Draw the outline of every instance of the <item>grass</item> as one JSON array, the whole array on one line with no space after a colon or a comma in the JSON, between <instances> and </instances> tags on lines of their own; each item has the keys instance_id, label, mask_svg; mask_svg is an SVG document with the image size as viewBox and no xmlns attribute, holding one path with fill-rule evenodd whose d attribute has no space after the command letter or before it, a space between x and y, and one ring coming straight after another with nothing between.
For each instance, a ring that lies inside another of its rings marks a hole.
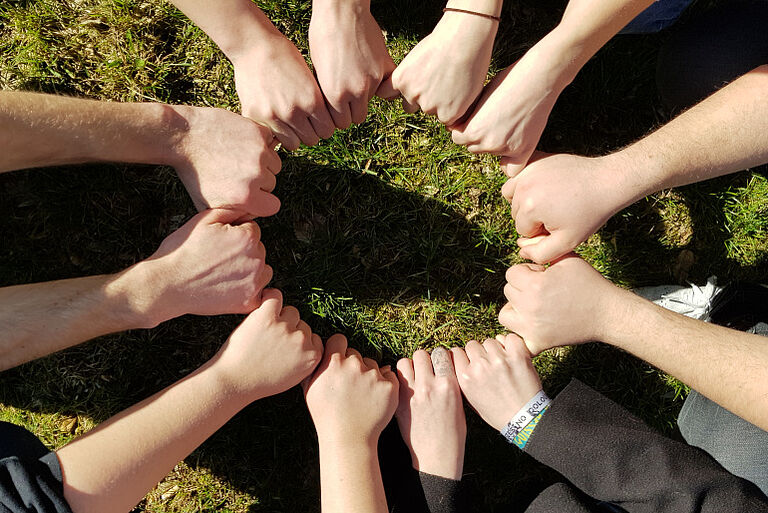
<instances>
[{"instance_id":1,"label":"grass","mask_svg":"<svg viewBox=\"0 0 768 513\"><path fill-rule=\"evenodd\" d=\"M458 344L501 331L496 321L505 268L517 261L514 227L498 191L503 179L492 157L477 157L452 144L448 133L430 116L405 114L397 104L374 100L368 120L316 146L285 155L277 191L285 206L277 216L260 222L276 284L316 330L325 336L341 330L359 350L388 363L421 347ZM208 39L168 4L138 0L7 0L0 5L0 88L59 93L113 101L160 101L238 109L230 64ZM2 286L117 271L150 254L168 233L194 213L192 205L171 169L147 166L91 165L0 175L0 282ZM723 282L734 279L761 280L765 277L768 182L761 174L742 173L648 197L618 214L579 251L608 277L626 287L690 280L700 284L713 273ZM210 357L238 321L238 316L203 318L187 316L148 330L115 334L0 374L0 418L29 427L51 448L59 447L103 420L185 375ZM317 457L313 429L299 392L294 391L251 405L181 464L136 509L156 512L223 511L239 512L318 511ZM629 143L668 119L654 87L655 55L665 36L616 38L590 62L558 102L540 146L543 150L600 154ZM536 361L548 390L556 392L575 376L613 398L657 428L675 437L675 417L687 391L679 382L619 351L597 344L549 352ZM470 432L466 470L484 511L515 511L556 476L511 448L469 411ZM566 2L522 0L506 7L491 70L503 69L556 23ZM436 2L412 3L402 1L373 3L374 13L387 33L390 50L397 61L432 28L440 13ZM281 29L305 51L310 2L266 0L260 4ZM684 251L695 258L683 277L678 263Z\"/></svg>"}]
</instances>

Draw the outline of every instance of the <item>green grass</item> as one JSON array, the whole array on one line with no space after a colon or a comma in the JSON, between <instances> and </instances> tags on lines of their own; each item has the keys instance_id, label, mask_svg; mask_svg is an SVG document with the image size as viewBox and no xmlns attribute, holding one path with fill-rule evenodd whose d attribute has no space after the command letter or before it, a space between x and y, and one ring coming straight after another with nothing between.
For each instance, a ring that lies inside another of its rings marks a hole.
<instances>
[{"instance_id":1,"label":"green grass","mask_svg":"<svg viewBox=\"0 0 768 513\"><path fill-rule=\"evenodd\" d=\"M362 351L388 363L421 347L457 344L500 332L495 313L502 303L503 270L517 260L513 224L498 191L504 180L492 157L477 157L452 144L448 133L430 116L404 114L398 104L374 100L368 120L315 147L285 155L277 191L284 205L279 215L261 222L269 262L275 269L274 283L324 337L340 330ZM162 101L238 109L230 64L205 36L165 3L127 0L7 0L0 5L0 88L69 94L112 101ZM172 170L147 166L93 165L0 175L0 286L118 271L151 253L162 239L195 211ZM184 317L150 330L115 334L0 374L0 419L27 426L52 449L190 372L214 352L237 323L237 315L214 318ZM723 282L733 279L761 280L765 277L768 182L763 175L743 173L655 195L624 210L581 247L581 253L611 279L626 287L681 281L676 264L684 250L695 256L686 278L700 284L713 273ZM299 392L295 391L251 405L190 456L138 508L155 512L222 511L243 512L318 511L317 457L313 429ZM543 150L601 154L636 139L667 119L654 90L655 57L664 35L617 38L585 67L557 104L540 146ZM597 344L553 351L536 360L548 390L558 391L575 375L668 434L675 436L675 416L687 391L679 382L619 351ZM483 490L479 500L483 511L515 511L556 476L526 457L519 455L469 411L470 432L466 469L470 484ZM566 2L522 0L506 7L492 67L495 72L513 61L558 21ZM391 53L399 61L439 18L438 3L374 2L373 11L387 33ZM261 4L278 26L305 51L310 2L266 0Z\"/></svg>"}]
</instances>

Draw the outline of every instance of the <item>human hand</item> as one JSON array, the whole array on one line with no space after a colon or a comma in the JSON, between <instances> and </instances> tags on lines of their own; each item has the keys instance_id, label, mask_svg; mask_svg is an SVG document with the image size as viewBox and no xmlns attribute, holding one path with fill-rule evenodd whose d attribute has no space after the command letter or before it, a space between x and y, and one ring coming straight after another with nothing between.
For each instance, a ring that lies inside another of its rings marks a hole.
<instances>
[{"instance_id":1,"label":"human hand","mask_svg":"<svg viewBox=\"0 0 768 513\"><path fill-rule=\"evenodd\" d=\"M262 288L272 279L272 269L265 264L265 248L260 239L260 228L252 221L234 225L245 214L234 210L214 209L199 213L165 239L153 255L139 264L149 277L147 295L153 297L151 313L157 323L185 314L212 315L235 313L249 313L260 304Z\"/></svg>"},{"instance_id":2,"label":"human hand","mask_svg":"<svg viewBox=\"0 0 768 513\"><path fill-rule=\"evenodd\" d=\"M531 354L535 355L552 347L603 339L619 321L614 309L624 303L624 294L632 294L613 285L585 261L575 254L569 254L546 268L535 264L521 264L510 267L506 274L507 283L503 289L508 302L499 312L499 322L522 337Z\"/></svg>"},{"instance_id":3,"label":"human hand","mask_svg":"<svg viewBox=\"0 0 768 513\"><path fill-rule=\"evenodd\" d=\"M482 344L476 341L469 341L464 349L457 347L451 349L458 382L464 395L469 403L486 422L498 431L502 430L519 410L542 389L540 378L532 364L531 357L522 339L514 334L504 336L500 335L494 339L487 339Z\"/></svg>"},{"instance_id":4,"label":"human hand","mask_svg":"<svg viewBox=\"0 0 768 513\"><path fill-rule=\"evenodd\" d=\"M309 32L310 52L317 77L337 129L345 129L352 123L358 124L363 122L367 116L368 102L376 93L383 79L389 76L396 67L388 52L382 31L366 6L346 3L334 6L326 0L314 0Z\"/></svg>"},{"instance_id":5,"label":"human hand","mask_svg":"<svg viewBox=\"0 0 768 513\"><path fill-rule=\"evenodd\" d=\"M276 176L281 167L281 161L274 149L277 142L269 130L251 120L222 109L181 106L172 106L173 110L180 116L179 124L183 127L172 146L170 163L176 170L198 210L210 208L223 208L243 211L251 217L265 217L277 213L280 207L280 200L271 193L276 185Z\"/></svg>"},{"instance_id":6,"label":"human hand","mask_svg":"<svg viewBox=\"0 0 768 513\"><path fill-rule=\"evenodd\" d=\"M506 156L516 164L525 164L537 145L555 102L562 91L572 79L572 74L557 64L563 57L542 40L515 63L498 74L486 85L478 102L467 120L451 128L453 142L466 146L469 151L476 153L489 153Z\"/></svg>"},{"instance_id":7,"label":"human hand","mask_svg":"<svg viewBox=\"0 0 768 513\"><path fill-rule=\"evenodd\" d=\"M431 355L423 350L415 351L412 359L402 358L397 365L400 386L399 401L396 416L400 431L411 453L413 467L422 472L460 481L462 475L466 434L466 423L461 395L450 353L445 349L440 347L433 350Z\"/></svg>"},{"instance_id":8,"label":"human hand","mask_svg":"<svg viewBox=\"0 0 768 513\"><path fill-rule=\"evenodd\" d=\"M347 340L343 335L337 334L328 339L323 357L320 364L312 376L303 382L307 404L321 443L328 442L348 443L352 441L361 441L371 444L375 443L386 425L394 414L398 400L398 379L388 366L380 368L374 360L362 357L356 350L347 347Z\"/></svg>"},{"instance_id":9,"label":"human hand","mask_svg":"<svg viewBox=\"0 0 768 513\"><path fill-rule=\"evenodd\" d=\"M517 165L502 158L502 166L511 178L503 185L502 194L510 202L512 215L516 222L516 229L519 235L520 256L538 263L547 263L557 259L568 253L594 233L614 214L628 203L624 189L616 182L619 171L606 165L605 158L592 158L561 154L555 155L535 154L529 163L518 175Z\"/></svg>"},{"instance_id":10,"label":"human hand","mask_svg":"<svg viewBox=\"0 0 768 513\"><path fill-rule=\"evenodd\" d=\"M334 125L318 85L300 52L286 37L276 31L271 37L262 41L258 45L231 56L235 72L236 89L241 102L243 115L269 128L286 149L293 151L302 143L311 146L333 134Z\"/></svg>"},{"instance_id":11,"label":"human hand","mask_svg":"<svg viewBox=\"0 0 768 513\"><path fill-rule=\"evenodd\" d=\"M310 375L321 359L323 351L322 341L299 316L299 312L292 306L283 306L283 295L278 289L267 289L263 292L260 306L255 310L235 329L213 360L233 392L246 397L251 401L283 392L298 384L305 378Z\"/></svg>"},{"instance_id":12,"label":"human hand","mask_svg":"<svg viewBox=\"0 0 768 513\"><path fill-rule=\"evenodd\" d=\"M390 80L382 84L382 89L394 89L402 95L404 109L408 112L415 112L419 109L429 114L436 115L441 122L450 126L464 116L482 91L487 74L498 24L495 20L456 12L446 12L430 35L417 44L394 71Z\"/></svg>"}]
</instances>

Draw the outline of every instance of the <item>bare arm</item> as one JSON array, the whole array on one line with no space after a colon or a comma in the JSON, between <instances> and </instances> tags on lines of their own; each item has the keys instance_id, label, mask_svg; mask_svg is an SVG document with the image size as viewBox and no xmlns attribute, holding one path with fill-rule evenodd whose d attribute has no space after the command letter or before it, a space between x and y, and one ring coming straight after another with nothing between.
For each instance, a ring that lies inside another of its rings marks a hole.
<instances>
[{"instance_id":1,"label":"bare arm","mask_svg":"<svg viewBox=\"0 0 768 513\"><path fill-rule=\"evenodd\" d=\"M519 167L527 162L537 145L552 109L561 92L574 78L583 65L617 32L650 4L653 0L571 0L559 25L529 50L518 61L495 76L485 88L469 118L465 122L450 127L454 142L466 146L472 152L491 153L508 157L511 163Z\"/></svg>"},{"instance_id":2,"label":"bare arm","mask_svg":"<svg viewBox=\"0 0 768 513\"><path fill-rule=\"evenodd\" d=\"M253 222L232 226L228 224L243 216L239 211L213 210L199 214L167 238L150 258L116 275L98 276L0 288L0 371L102 335L128 329L153 327L162 322L186 313L205 315L248 312L259 302L262 288L271 278L271 268L264 263L265 253L258 227Z\"/></svg>"},{"instance_id":3,"label":"bare arm","mask_svg":"<svg viewBox=\"0 0 768 513\"><path fill-rule=\"evenodd\" d=\"M759 335L751 334L692 319L665 309L622 289L621 300L614 303L614 310L605 313L623 321L613 324L600 340L625 350L674 376L718 404L764 430L768 429L768 339Z\"/></svg>"},{"instance_id":4,"label":"bare arm","mask_svg":"<svg viewBox=\"0 0 768 513\"><path fill-rule=\"evenodd\" d=\"M388 509L380 471L377 450L379 436L393 415L398 403L398 380L389 366L380 369L374 360L362 357L356 350L347 347L347 339L340 334L328 338L323 358L314 374L303 383L307 404L316 428L319 443L321 488L321 510L325 513L386 513Z\"/></svg>"},{"instance_id":5,"label":"bare arm","mask_svg":"<svg viewBox=\"0 0 768 513\"><path fill-rule=\"evenodd\" d=\"M119 274L97 276L10 287L0 289L0 324L3 328L0 338L0 371L80 343L102 335L124 330L151 327L157 323L152 320L152 285L146 268L140 264Z\"/></svg>"},{"instance_id":6,"label":"bare arm","mask_svg":"<svg viewBox=\"0 0 768 513\"><path fill-rule=\"evenodd\" d=\"M151 103L128 104L93 101L60 96L21 92L1 91L0 99L0 172L26 168L99 161L168 164L173 160L172 151L184 131L187 122L169 106Z\"/></svg>"},{"instance_id":7,"label":"bare arm","mask_svg":"<svg viewBox=\"0 0 768 513\"><path fill-rule=\"evenodd\" d=\"M602 341L627 351L681 380L723 407L763 429L768 429L768 339L696 320L671 312L612 284L581 258L572 253L547 268L530 264L515 265L507 271L507 284L504 292L509 302L501 310L499 318L503 325L521 335L532 355L553 347L592 341Z\"/></svg>"},{"instance_id":8,"label":"bare arm","mask_svg":"<svg viewBox=\"0 0 768 513\"><path fill-rule=\"evenodd\" d=\"M617 190L625 186L632 195L626 195L625 203L630 204L639 199L659 190L693 183L742 170L768 162L768 103L768 64L747 73L645 138L606 159L613 164L620 181Z\"/></svg>"},{"instance_id":9,"label":"bare arm","mask_svg":"<svg viewBox=\"0 0 768 513\"><path fill-rule=\"evenodd\" d=\"M271 22L252 0L221 0L214 2L203 0L172 0L173 4L182 11L212 39L233 63L237 90L242 106L243 115L269 128L287 149L296 150L301 143L312 145L334 133L334 122L327 108L319 87L300 52Z\"/></svg>"},{"instance_id":10,"label":"bare arm","mask_svg":"<svg viewBox=\"0 0 768 513\"><path fill-rule=\"evenodd\" d=\"M510 202L520 236L521 256L542 263L554 260L570 251L600 228L613 214L647 195L662 189L688 184L730 173L768 162L768 66L761 66L741 77L648 136L626 148L605 157L589 158L572 155L550 155L533 161L518 175L516 165L507 165L507 172L511 177L501 191Z\"/></svg>"},{"instance_id":11,"label":"bare arm","mask_svg":"<svg viewBox=\"0 0 768 513\"><path fill-rule=\"evenodd\" d=\"M321 356L322 342L299 317L293 307L283 307L280 291L265 291L264 303L238 327L221 350L212 360L184 379L112 418L57 452L63 472L65 497L75 513L128 512L159 481L177 464L240 410L254 400L279 393L294 386L311 372Z\"/></svg>"}]
</instances>

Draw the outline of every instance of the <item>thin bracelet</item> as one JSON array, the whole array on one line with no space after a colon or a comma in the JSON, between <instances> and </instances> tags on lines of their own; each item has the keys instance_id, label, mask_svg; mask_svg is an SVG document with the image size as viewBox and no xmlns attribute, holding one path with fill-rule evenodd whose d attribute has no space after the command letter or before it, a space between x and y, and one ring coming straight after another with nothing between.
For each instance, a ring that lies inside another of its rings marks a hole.
<instances>
[{"instance_id":1,"label":"thin bracelet","mask_svg":"<svg viewBox=\"0 0 768 513\"><path fill-rule=\"evenodd\" d=\"M461 9L455 8L451 8L447 7L443 9L443 12L455 12L475 15L500 22L500 17L482 13Z\"/></svg>"}]
</instances>

